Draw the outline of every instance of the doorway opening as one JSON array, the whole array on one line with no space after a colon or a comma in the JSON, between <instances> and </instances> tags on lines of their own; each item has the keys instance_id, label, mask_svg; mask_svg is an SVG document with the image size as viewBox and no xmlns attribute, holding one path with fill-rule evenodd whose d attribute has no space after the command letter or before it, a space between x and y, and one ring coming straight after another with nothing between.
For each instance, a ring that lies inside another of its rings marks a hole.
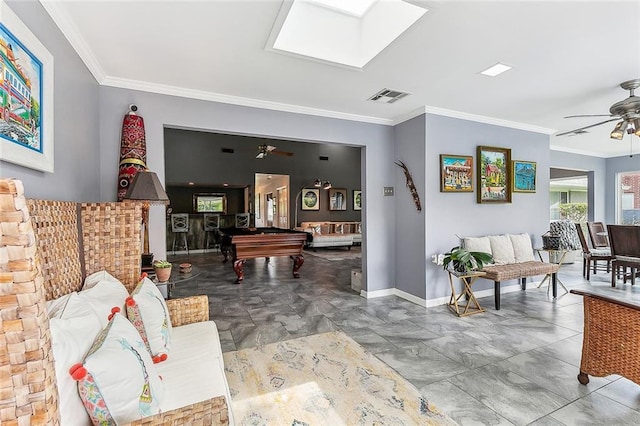
<instances>
[{"instance_id":1,"label":"doorway opening","mask_svg":"<svg viewBox=\"0 0 640 426\"><path fill-rule=\"evenodd\" d=\"M254 185L255 191L254 206L255 227L274 227L288 230L290 221L289 214L289 199L290 175L259 173L255 173Z\"/></svg>"}]
</instances>

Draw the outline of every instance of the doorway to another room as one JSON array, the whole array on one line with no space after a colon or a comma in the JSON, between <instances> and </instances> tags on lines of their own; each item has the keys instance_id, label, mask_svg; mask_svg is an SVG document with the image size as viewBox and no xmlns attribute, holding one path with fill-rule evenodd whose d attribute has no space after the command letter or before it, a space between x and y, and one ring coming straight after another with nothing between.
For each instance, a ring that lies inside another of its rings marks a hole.
<instances>
[{"instance_id":1,"label":"doorway to another room","mask_svg":"<svg viewBox=\"0 0 640 426\"><path fill-rule=\"evenodd\" d=\"M289 216L289 198L290 176L279 174L255 173L255 180L254 184L255 192L253 211L255 219L255 227L274 227L288 230L290 221Z\"/></svg>"}]
</instances>

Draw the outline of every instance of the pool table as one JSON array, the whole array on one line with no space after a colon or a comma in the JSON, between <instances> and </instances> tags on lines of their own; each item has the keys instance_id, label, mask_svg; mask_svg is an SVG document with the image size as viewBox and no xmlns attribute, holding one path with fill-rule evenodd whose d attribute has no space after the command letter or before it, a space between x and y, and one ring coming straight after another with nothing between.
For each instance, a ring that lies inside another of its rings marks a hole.
<instances>
[{"instance_id":1,"label":"pool table","mask_svg":"<svg viewBox=\"0 0 640 426\"><path fill-rule=\"evenodd\" d=\"M220 229L221 241L221 251L224 256L223 262L227 262L231 254L233 263L233 268L237 278L235 283L240 284L244 278L243 266L247 259L265 257L268 263L270 257L277 256L289 256L293 261L293 268L292 273L294 278L299 278L299 271L304 261L303 250L305 243L311 239L311 235L305 232L269 227L263 228L226 228Z\"/></svg>"}]
</instances>

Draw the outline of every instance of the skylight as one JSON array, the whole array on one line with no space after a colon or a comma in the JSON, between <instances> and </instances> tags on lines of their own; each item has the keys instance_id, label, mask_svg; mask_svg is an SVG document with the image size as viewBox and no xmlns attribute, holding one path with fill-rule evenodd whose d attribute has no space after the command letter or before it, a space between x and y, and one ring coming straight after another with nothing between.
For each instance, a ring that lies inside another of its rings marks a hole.
<instances>
[{"instance_id":1,"label":"skylight","mask_svg":"<svg viewBox=\"0 0 640 426\"><path fill-rule=\"evenodd\" d=\"M424 8L399 0L295 0L284 3L267 47L277 51L302 56L313 59L358 68L363 67L427 12Z\"/></svg>"}]
</instances>

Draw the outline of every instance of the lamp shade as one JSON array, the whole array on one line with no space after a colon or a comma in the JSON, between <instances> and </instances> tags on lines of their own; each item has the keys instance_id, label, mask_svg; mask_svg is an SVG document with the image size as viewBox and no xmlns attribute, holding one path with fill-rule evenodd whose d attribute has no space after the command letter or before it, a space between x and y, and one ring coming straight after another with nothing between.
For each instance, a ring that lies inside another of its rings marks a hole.
<instances>
[{"instance_id":1,"label":"lamp shade","mask_svg":"<svg viewBox=\"0 0 640 426\"><path fill-rule=\"evenodd\" d=\"M147 201L152 204L167 204L169 199L158 178L154 172L146 171L138 171L134 177L125 197L127 199L134 200Z\"/></svg>"}]
</instances>

